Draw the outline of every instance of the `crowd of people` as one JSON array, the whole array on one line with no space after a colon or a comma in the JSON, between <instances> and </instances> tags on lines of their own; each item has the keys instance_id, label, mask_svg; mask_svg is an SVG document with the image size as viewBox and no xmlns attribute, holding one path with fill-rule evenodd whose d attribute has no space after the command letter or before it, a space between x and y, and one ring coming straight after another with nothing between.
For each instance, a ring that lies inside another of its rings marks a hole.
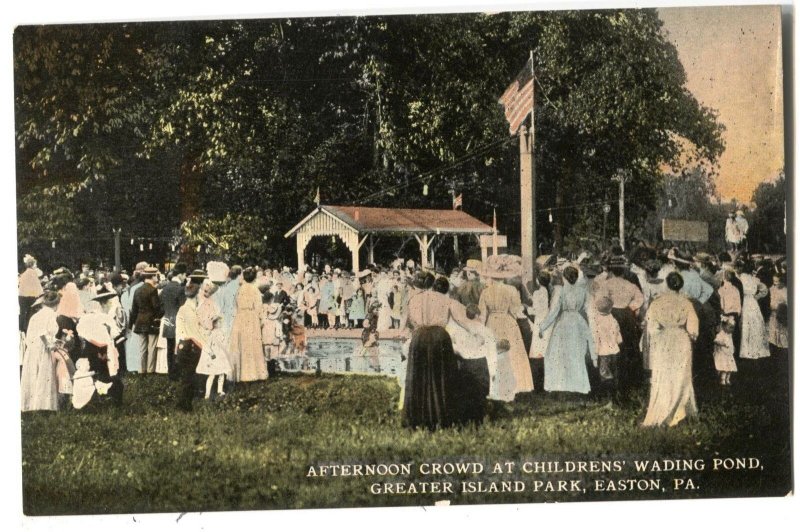
<instances>
[{"instance_id":1,"label":"crowd of people","mask_svg":"<svg viewBox=\"0 0 800 532\"><path fill-rule=\"evenodd\" d=\"M698 401L736 382L737 372L759 373L766 364L785 367L788 360L788 316L785 260L733 250L716 256L640 245L626 253L617 245L601 255L543 256L528 268L514 255L492 255L484 262L472 260L448 274L420 269L411 259L350 273L325 265L320 270L231 266L216 261L194 271L179 263L164 274L147 263L139 263L129 277L125 272L92 271L85 265L77 275L61 267L45 277L29 255L19 279L22 411L80 408L107 395L112 403L122 404L125 372L168 373L179 388L179 407L188 411L197 392L197 375L205 376L204 398L223 397L233 383L267 380L281 357L304 356L308 329L360 329L365 352L373 352L381 334L394 329L394 336L405 340L401 383L403 418L408 426L434 428L482 421L488 400L511 402L528 393L593 394L619 405L629 405L634 391L649 385L649 399L643 426L670 426L696 414Z\"/></svg>"}]
</instances>

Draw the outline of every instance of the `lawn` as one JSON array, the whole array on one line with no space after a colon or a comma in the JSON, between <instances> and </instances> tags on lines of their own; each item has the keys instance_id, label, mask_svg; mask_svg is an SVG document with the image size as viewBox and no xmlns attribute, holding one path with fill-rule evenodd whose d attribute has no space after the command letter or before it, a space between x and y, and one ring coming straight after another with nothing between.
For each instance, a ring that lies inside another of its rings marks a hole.
<instances>
[{"instance_id":1,"label":"lawn","mask_svg":"<svg viewBox=\"0 0 800 532\"><path fill-rule=\"evenodd\" d=\"M120 410L105 402L81 411L27 413L22 416L22 459L24 512L29 515L211 511L327 507L429 505L442 498L458 504L659 498L785 495L791 487L789 386L754 381L718 393L701 407L700 417L671 429L646 430L637 426L644 413L645 392L638 394L634 404L624 409L590 398L527 396L510 405L491 403L487 420L482 426L431 432L403 428L397 407L399 388L393 379L353 375L284 375L260 383L240 384L221 401L196 400L194 412L184 414L175 408L175 386L163 375L126 376L125 404ZM411 464L411 475L389 476L307 477L310 466L337 464ZM573 462L624 460L622 472L523 473L520 469L525 461ZM371 494L372 484L453 481L454 494ZM656 458L703 459L703 471L636 473L633 461ZM485 466L482 475L458 474L422 475L420 463L477 462ZM662 479L660 490L596 491L595 480ZM482 481L485 488L493 481L523 481L523 492L463 493L458 489L462 480ZM712 471L714 457L755 457L763 467L756 470ZM578 480L585 491L545 491L547 481ZM515 473L492 473L495 462L515 461ZM673 490L673 478L690 478L696 489ZM542 482L538 491L532 489L537 480Z\"/></svg>"}]
</instances>

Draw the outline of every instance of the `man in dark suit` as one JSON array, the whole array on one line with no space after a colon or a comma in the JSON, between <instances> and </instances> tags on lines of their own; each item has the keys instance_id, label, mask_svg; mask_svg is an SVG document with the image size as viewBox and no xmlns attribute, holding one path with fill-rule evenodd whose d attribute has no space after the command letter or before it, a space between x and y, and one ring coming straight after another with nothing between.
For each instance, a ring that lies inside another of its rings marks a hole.
<instances>
[{"instance_id":1,"label":"man in dark suit","mask_svg":"<svg viewBox=\"0 0 800 532\"><path fill-rule=\"evenodd\" d=\"M177 375L175 368L175 349L176 345L175 328L176 317L179 309L182 306L186 299L184 288L184 283L186 275L186 265L178 262L168 276L168 281L163 288L160 296L164 312L163 327L163 335L167 343L167 359L169 376L171 380L177 380Z\"/></svg>"},{"instance_id":2,"label":"man in dark suit","mask_svg":"<svg viewBox=\"0 0 800 532\"><path fill-rule=\"evenodd\" d=\"M163 308L156 288L158 281L158 270L153 267L146 267L142 273L143 282L141 287L134 294L131 312L131 322L133 326L133 332L139 336L139 347L141 358L141 373L154 373L156 369L156 345L159 333L160 321L163 316Z\"/></svg>"}]
</instances>

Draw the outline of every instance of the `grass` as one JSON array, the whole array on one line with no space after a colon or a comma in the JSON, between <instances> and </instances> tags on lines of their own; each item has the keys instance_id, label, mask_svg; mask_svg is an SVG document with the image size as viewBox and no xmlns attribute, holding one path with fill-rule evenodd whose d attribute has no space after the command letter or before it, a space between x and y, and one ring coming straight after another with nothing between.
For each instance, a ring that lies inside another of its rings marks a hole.
<instances>
[{"instance_id":1,"label":"grass","mask_svg":"<svg viewBox=\"0 0 800 532\"><path fill-rule=\"evenodd\" d=\"M789 393L787 387L751 385L721 392L701 407L700 417L670 429L646 430L637 426L644 413L645 394L624 410L593 399L529 396L509 405L493 403L483 426L430 432L403 428L396 407L400 390L394 380L380 377L325 375L278 376L262 383L240 384L220 402L195 401L195 411L184 414L175 408L175 389L164 375L126 376L125 405L119 410L104 402L79 411L25 413L22 417L23 503L27 515L209 511L329 507L427 505L446 497L454 504L699 497L785 495L791 488ZM597 478L662 478L665 491L571 492L538 492L475 494L431 495L372 495L371 483L423 481L462 480L523 480L529 489L534 480L581 480L588 486ZM495 461L606 460L626 460L624 472L612 474L491 474L491 466ZM308 467L329 463L414 463L411 476L307 478ZM690 473L635 473L632 459L704 458L707 469ZM416 467L422 462L482 462L486 469L480 478L463 475L422 476ZM710 472L712 457L758 457L765 469L756 471ZM693 478L699 489L673 492L671 478Z\"/></svg>"}]
</instances>

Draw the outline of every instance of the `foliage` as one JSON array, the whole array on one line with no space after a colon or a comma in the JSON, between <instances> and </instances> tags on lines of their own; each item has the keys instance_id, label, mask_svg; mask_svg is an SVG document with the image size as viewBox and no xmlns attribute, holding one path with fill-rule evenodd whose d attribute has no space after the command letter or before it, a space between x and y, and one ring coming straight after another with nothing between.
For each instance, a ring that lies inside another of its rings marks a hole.
<instances>
[{"instance_id":1,"label":"foliage","mask_svg":"<svg viewBox=\"0 0 800 532\"><path fill-rule=\"evenodd\" d=\"M266 253L266 236L262 239L258 239L257 235L266 234L267 230L261 218L255 216L238 213L227 213L222 218L198 217L181 223L181 235L183 244L191 248L204 245L204 256L210 260L214 259L243 264L256 264Z\"/></svg>"},{"instance_id":2,"label":"foliage","mask_svg":"<svg viewBox=\"0 0 800 532\"><path fill-rule=\"evenodd\" d=\"M521 398L511 405L492 404L489 419L481 426L431 432L403 428L397 409L398 388L394 380L380 377L309 375L270 378L267 382L238 384L222 402L195 401L195 412L185 414L175 410L175 390L164 375L126 376L125 405L117 412L109 403L92 405L83 411L25 413L22 417L22 467L25 514L172 512L356 506L430 505L440 495L371 495L368 488L373 482L465 480L451 475L380 477L307 478L308 466L330 463L412 463L453 461L548 460L704 458L719 456L762 457L764 471L713 472L710 467L688 474L702 486L696 491L596 493L538 492L452 495L452 504L460 504L691 497L785 495L791 488L789 434L788 381L771 377L769 387L741 376L733 393L724 393L700 405L699 419L665 430L644 430L638 426L646 404L645 394L623 409L595 400L546 396ZM590 485L597 475L576 473L570 477ZM522 475L522 481L554 480L553 475ZM508 480L510 476L486 474L482 480ZM673 473L647 475L668 482ZM632 479L642 475L625 470Z\"/></svg>"},{"instance_id":3,"label":"foliage","mask_svg":"<svg viewBox=\"0 0 800 532\"><path fill-rule=\"evenodd\" d=\"M135 234L166 232L195 217L222 218L228 211L263 217L268 254L291 258L291 247L282 234L313 207L314 190L320 186L323 202L449 208L451 188L464 192L465 210L488 221L493 209L517 197L517 151L496 100L533 50L536 78L536 160L540 206L554 207L559 227L567 234L580 216L575 206L615 190L610 178L623 168L643 198L631 206L630 218L640 220L653 205L661 166L700 161L712 165L723 148L715 112L700 105L685 87L685 75L673 46L666 41L655 10L601 11L319 18L75 26L21 27L15 33L15 88L18 152L18 195L32 206L43 189L60 199L59 218L76 218L67 204L98 202L85 191L101 180L108 209L101 214L79 212L76 221L85 233L112 222ZM163 202L144 217L139 196L130 197L132 188L159 190ZM501 209L500 229L516 239L517 209ZM53 231L22 224L21 239L50 238ZM546 211L539 211L538 220L547 236ZM79 186L83 192L69 197L66 186ZM430 185L428 197L420 193L423 183Z\"/></svg>"},{"instance_id":4,"label":"foliage","mask_svg":"<svg viewBox=\"0 0 800 532\"><path fill-rule=\"evenodd\" d=\"M636 238L652 243L661 241L663 219L689 220L707 222L709 232L709 243L701 246L706 249L719 252L726 250L725 235L725 222L729 208L722 202L716 191L712 175L704 167L699 166L683 170L680 174L666 174L657 189L658 197L653 211L640 223L631 228L631 234Z\"/></svg>"},{"instance_id":5,"label":"foliage","mask_svg":"<svg viewBox=\"0 0 800 532\"><path fill-rule=\"evenodd\" d=\"M786 242L787 204L785 175L782 171L774 182L761 183L754 192L751 201L755 204L748 234L749 247L751 251L759 251L765 253L786 253Z\"/></svg>"}]
</instances>

